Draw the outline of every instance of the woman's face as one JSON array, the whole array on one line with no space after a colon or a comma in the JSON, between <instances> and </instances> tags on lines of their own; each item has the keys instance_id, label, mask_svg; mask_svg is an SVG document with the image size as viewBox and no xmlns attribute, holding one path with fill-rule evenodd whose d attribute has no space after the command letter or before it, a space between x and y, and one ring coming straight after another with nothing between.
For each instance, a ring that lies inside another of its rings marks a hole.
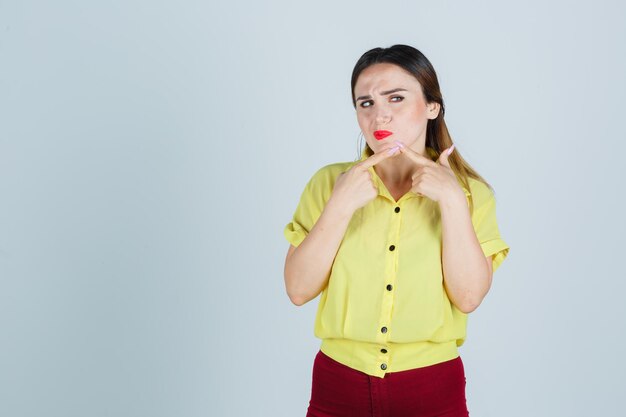
<instances>
[{"instance_id":1,"label":"woman's face","mask_svg":"<svg viewBox=\"0 0 626 417\"><path fill-rule=\"evenodd\" d=\"M438 103L426 104L421 86L414 76L397 65L388 63L379 63L370 66L361 72L355 85L356 111L359 126L370 148L376 153L388 143L392 143L397 140L401 141L407 146L420 153L424 148L425 144L427 120L436 118L440 107ZM385 132L376 131L387 131L393 134L383 137Z\"/></svg>"}]
</instances>

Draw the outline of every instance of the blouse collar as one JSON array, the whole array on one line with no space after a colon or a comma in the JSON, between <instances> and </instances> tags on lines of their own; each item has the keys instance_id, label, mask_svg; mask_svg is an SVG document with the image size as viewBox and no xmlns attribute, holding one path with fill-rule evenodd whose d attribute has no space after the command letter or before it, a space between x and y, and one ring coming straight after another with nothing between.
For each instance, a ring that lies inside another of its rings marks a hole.
<instances>
[{"instance_id":1,"label":"blouse collar","mask_svg":"<svg viewBox=\"0 0 626 417\"><path fill-rule=\"evenodd\" d=\"M385 195L391 198L386 187L380 178L372 167L368 168L372 174L380 195ZM427 151L430 160L432 160L434 163L437 159L436 151L428 146ZM366 160L369 157L366 152L366 148L364 148L361 153L361 156L358 162ZM470 197L471 193L463 184L459 182L459 184L465 193L466 197ZM420 197L413 193L411 193L418 197Z\"/></svg>"}]
</instances>

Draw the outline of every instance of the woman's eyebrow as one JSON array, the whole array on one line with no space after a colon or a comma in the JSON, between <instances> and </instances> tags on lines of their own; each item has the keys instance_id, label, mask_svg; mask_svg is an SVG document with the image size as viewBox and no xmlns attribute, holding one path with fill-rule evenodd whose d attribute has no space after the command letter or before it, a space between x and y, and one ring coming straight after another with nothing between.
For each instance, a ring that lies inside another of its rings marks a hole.
<instances>
[{"instance_id":1,"label":"woman's eyebrow","mask_svg":"<svg viewBox=\"0 0 626 417\"><path fill-rule=\"evenodd\" d=\"M387 95L391 94L395 92L402 91L409 91L403 88L396 88L391 90L381 92L381 95ZM361 96L356 99L356 101L367 99L371 99L371 96L369 95L364 95L366 96Z\"/></svg>"}]
</instances>

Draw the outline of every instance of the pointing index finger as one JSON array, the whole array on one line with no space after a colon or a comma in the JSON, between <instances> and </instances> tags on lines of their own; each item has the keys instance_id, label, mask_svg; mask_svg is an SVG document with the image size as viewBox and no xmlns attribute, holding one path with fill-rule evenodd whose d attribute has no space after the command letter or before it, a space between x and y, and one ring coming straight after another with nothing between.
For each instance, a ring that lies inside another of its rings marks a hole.
<instances>
[{"instance_id":1,"label":"pointing index finger","mask_svg":"<svg viewBox=\"0 0 626 417\"><path fill-rule=\"evenodd\" d=\"M406 156L414 162L420 166L436 166L437 163L407 147L403 147L400 151Z\"/></svg>"},{"instance_id":2,"label":"pointing index finger","mask_svg":"<svg viewBox=\"0 0 626 417\"><path fill-rule=\"evenodd\" d=\"M395 147L390 147L392 148L387 148L377 153L375 153L360 163L360 166L367 169L392 156L396 153L390 154L389 151ZM399 148L395 153L400 152Z\"/></svg>"}]
</instances>

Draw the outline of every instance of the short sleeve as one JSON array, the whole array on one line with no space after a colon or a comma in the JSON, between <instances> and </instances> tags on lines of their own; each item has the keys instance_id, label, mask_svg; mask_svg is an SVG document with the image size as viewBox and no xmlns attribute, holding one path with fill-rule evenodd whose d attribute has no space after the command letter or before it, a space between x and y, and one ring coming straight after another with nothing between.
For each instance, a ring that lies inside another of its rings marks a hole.
<instances>
[{"instance_id":1,"label":"short sleeve","mask_svg":"<svg viewBox=\"0 0 626 417\"><path fill-rule=\"evenodd\" d=\"M496 215L496 201L493 192L483 182L478 182L472 188L472 197L474 201L474 210L472 216L472 222L478 239L483 252L486 257L493 255L493 272L495 272L507 256L510 248L500 236Z\"/></svg>"},{"instance_id":2,"label":"short sleeve","mask_svg":"<svg viewBox=\"0 0 626 417\"><path fill-rule=\"evenodd\" d=\"M331 190L328 189L328 181L325 180L324 172L321 168L312 177L306 185L303 191L291 221L284 227L284 235L288 242L297 247L306 237L316 223L322 212Z\"/></svg>"}]
</instances>

